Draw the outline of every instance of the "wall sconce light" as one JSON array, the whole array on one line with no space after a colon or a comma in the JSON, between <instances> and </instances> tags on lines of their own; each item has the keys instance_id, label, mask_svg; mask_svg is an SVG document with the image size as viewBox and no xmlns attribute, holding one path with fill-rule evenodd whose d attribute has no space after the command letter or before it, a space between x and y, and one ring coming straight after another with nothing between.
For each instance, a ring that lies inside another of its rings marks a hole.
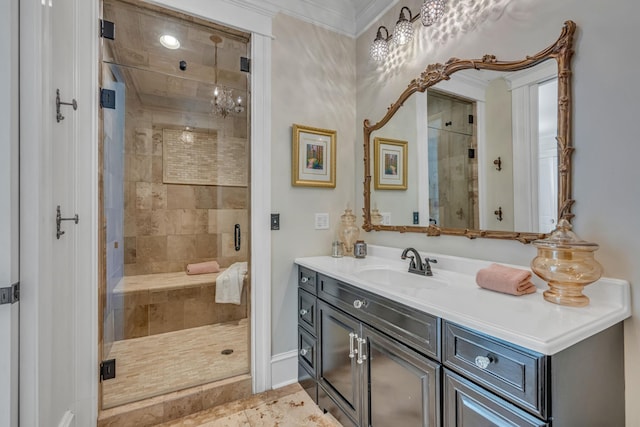
<instances>
[{"instance_id":1,"label":"wall sconce light","mask_svg":"<svg viewBox=\"0 0 640 427\"><path fill-rule=\"evenodd\" d=\"M444 14L445 6L445 0L425 0L421 8L421 12L422 22L424 26L429 26L433 24L439 20Z\"/></svg>"},{"instance_id":2,"label":"wall sconce light","mask_svg":"<svg viewBox=\"0 0 640 427\"><path fill-rule=\"evenodd\" d=\"M386 27L380 26L377 31L375 39L370 48L370 56L374 61L381 62L385 60L389 52L389 40L393 40L395 45L404 45L412 40L414 33L413 24L418 18L422 17L422 22L425 27L431 25L440 19L444 14L446 0L425 0L421 8L421 13L413 16L409 7L402 7L400 13L399 18L394 29L394 33L390 35ZM385 29L386 37L382 36L381 29ZM406 8L409 15L408 20L404 12Z\"/></svg>"},{"instance_id":3,"label":"wall sconce light","mask_svg":"<svg viewBox=\"0 0 640 427\"><path fill-rule=\"evenodd\" d=\"M370 49L370 55L373 60L380 62L384 60L388 56L389 48L387 40L389 36L388 30L384 26L380 26L377 31L376 37ZM381 30L384 29L386 33L386 37L382 37Z\"/></svg>"},{"instance_id":4,"label":"wall sconce light","mask_svg":"<svg viewBox=\"0 0 640 427\"><path fill-rule=\"evenodd\" d=\"M393 38L394 42L398 45L403 45L411 41L413 37L414 32L412 22L413 15L408 7L402 7L398 20L394 29ZM405 16L404 12L405 8L408 12L409 16L409 21Z\"/></svg>"}]
</instances>

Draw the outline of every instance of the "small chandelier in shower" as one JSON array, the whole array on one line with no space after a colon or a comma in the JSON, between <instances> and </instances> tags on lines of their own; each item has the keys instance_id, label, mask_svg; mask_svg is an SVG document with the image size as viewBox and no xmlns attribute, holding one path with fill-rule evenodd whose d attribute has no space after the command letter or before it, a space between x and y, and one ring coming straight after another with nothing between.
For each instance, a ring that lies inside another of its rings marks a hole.
<instances>
[{"instance_id":1,"label":"small chandelier in shower","mask_svg":"<svg viewBox=\"0 0 640 427\"><path fill-rule=\"evenodd\" d=\"M225 118L231 113L241 114L244 110L244 106L242 104L242 97L240 96L234 97L231 89L222 86L218 86L218 45L223 39L216 35L212 35L210 38L214 44L215 48L215 61L214 65L215 69L215 88L213 92L213 98L211 101L211 111L214 116Z\"/></svg>"},{"instance_id":2,"label":"small chandelier in shower","mask_svg":"<svg viewBox=\"0 0 640 427\"><path fill-rule=\"evenodd\" d=\"M241 95L234 99L231 89L216 86L213 93L214 97L211 101L213 115L225 118L230 112L241 113L245 110L242 104L242 100Z\"/></svg>"}]
</instances>

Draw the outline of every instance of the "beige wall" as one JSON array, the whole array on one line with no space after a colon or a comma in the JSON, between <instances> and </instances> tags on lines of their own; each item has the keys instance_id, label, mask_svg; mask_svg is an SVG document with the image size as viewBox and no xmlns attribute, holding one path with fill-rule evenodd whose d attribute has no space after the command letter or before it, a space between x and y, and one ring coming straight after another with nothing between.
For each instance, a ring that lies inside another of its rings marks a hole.
<instances>
[{"instance_id":1,"label":"beige wall","mask_svg":"<svg viewBox=\"0 0 640 427\"><path fill-rule=\"evenodd\" d=\"M574 71L574 165L575 231L584 239L596 242L601 246L596 256L604 267L606 276L625 279L631 282L634 313L640 312L640 262L640 222L637 217L640 209L637 187L640 177L637 161L640 155L636 126L640 89L636 75L640 62L637 56L637 17L640 13L640 3L631 0L609 3L593 0L511 0L504 11L500 8L485 19L478 16L464 32L452 32L447 43L443 43L443 30L419 28L418 40L403 53L404 62L396 61L387 69L377 68L368 61L368 50L378 25L393 25L399 13L400 4L368 29L357 41L357 66L358 86L356 124L362 123L363 118L377 119L412 78L416 77L429 63L446 61L450 57L471 58L494 52L500 59L515 59L536 52L556 39L565 20L574 20L578 26L575 42ZM460 237L443 237L429 238L419 235L378 232L364 235L369 242L399 247L413 246L421 250L527 265L535 255L535 248L518 243L484 239L470 240ZM640 426L640 366L636 363L640 358L640 320L636 315L625 322L626 392L627 426ZM356 160L355 183L362 181L362 165ZM420 0L411 0L402 3L417 11ZM356 144L356 159L362 158L362 149ZM356 200L361 207L360 187L358 183ZM357 126L357 140L362 136L361 126Z\"/></svg>"},{"instance_id":2,"label":"beige wall","mask_svg":"<svg viewBox=\"0 0 640 427\"><path fill-rule=\"evenodd\" d=\"M354 146L362 144L356 140L355 103L355 40L284 15L278 14L273 20L272 65L272 166L271 210L280 214L280 230L272 232L272 353L277 354L296 349L296 309L297 305L294 260L297 256L329 255L332 240L335 236L340 215L349 202L353 208L357 180L354 175ZM336 189L296 187L291 186L291 128L293 123L337 131ZM314 213L330 213L330 230L314 230ZM355 211L358 224L362 224L360 211Z\"/></svg>"}]
</instances>

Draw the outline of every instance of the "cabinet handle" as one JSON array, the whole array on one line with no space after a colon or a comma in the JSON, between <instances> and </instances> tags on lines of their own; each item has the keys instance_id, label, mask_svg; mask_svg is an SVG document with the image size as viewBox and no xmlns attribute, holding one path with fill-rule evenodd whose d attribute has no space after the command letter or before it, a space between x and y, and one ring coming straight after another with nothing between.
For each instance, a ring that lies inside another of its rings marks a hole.
<instances>
[{"instance_id":1,"label":"cabinet handle","mask_svg":"<svg viewBox=\"0 0 640 427\"><path fill-rule=\"evenodd\" d=\"M300 310L299 313L301 316L305 316L308 312L308 310L303 308L303 309Z\"/></svg>"},{"instance_id":2,"label":"cabinet handle","mask_svg":"<svg viewBox=\"0 0 640 427\"><path fill-rule=\"evenodd\" d=\"M485 369L493 362L493 358L489 356L476 356L475 361L475 365L479 368L484 370Z\"/></svg>"},{"instance_id":3,"label":"cabinet handle","mask_svg":"<svg viewBox=\"0 0 640 427\"><path fill-rule=\"evenodd\" d=\"M362 365L363 361L367 360L367 357L364 351L362 345L367 341L363 338L357 338L358 344L358 356L357 363Z\"/></svg>"},{"instance_id":4,"label":"cabinet handle","mask_svg":"<svg viewBox=\"0 0 640 427\"><path fill-rule=\"evenodd\" d=\"M301 283L303 283L303 284L308 282L309 280L309 278L304 276L301 279Z\"/></svg>"},{"instance_id":5,"label":"cabinet handle","mask_svg":"<svg viewBox=\"0 0 640 427\"><path fill-rule=\"evenodd\" d=\"M311 349L309 348L304 348L302 349L301 349L299 353L300 353L301 356L305 356L309 353Z\"/></svg>"},{"instance_id":6,"label":"cabinet handle","mask_svg":"<svg viewBox=\"0 0 640 427\"><path fill-rule=\"evenodd\" d=\"M355 348L354 341L354 339L357 339L357 334L356 334L352 332L350 333L349 334L349 345L350 349L349 354L349 358L353 359L354 358L357 351Z\"/></svg>"},{"instance_id":7,"label":"cabinet handle","mask_svg":"<svg viewBox=\"0 0 640 427\"><path fill-rule=\"evenodd\" d=\"M366 300L360 300L356 299L353 303L354 308L359 309L362 307L367 307L368 304Z\"/></svg>"}]
</instances>

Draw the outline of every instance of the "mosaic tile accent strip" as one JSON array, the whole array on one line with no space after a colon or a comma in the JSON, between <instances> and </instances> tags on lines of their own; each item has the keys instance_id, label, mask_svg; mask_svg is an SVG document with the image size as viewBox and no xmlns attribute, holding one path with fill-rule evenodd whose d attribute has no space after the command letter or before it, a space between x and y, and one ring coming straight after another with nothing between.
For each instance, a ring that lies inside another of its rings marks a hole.
<instances>
[{"instance_id":1,"label":"mosaic tile accent strip","mask_svg":"<svg viewBox=\"0 0 640 427\"><path fill-rule=\"evenodd\" d=\"M247 186L247 139L229 137L219 142L217 130L208 133L171 129L163 129L163 182L175 184L236 186Z\"/></svg>"}]
</instances>

